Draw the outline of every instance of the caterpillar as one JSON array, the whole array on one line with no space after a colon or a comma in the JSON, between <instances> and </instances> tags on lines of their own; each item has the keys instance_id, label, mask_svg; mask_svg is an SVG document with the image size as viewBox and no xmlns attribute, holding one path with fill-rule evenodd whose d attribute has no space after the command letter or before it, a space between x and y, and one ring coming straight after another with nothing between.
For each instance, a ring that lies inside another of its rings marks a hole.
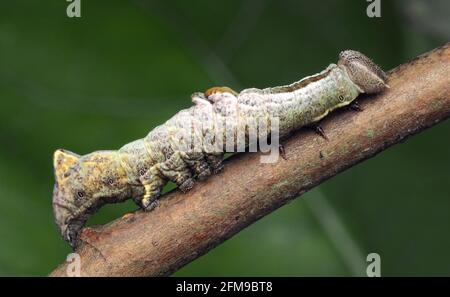
<instances>
[{"instance_id":1,"label":"caterpillar","mask_svg":"<svg viewBox=\"0 0 450 297\"><path fill-rule=\"evenodd\" d=\"M222 159L225 152L236 149L240 146L247 147L252 144L252 140L265 138L274 133L275 126L279 137L283 137L295 130L317 122L333 110L350 104L362 93L378 93L388 87L386 74L366 56L357 51L347 50L340 53L338 63L329 65L326 69L314 75L306 77L289 85L262 89L250 88L238 93L227 87L216 87L191 95L194 106L180 111L165 123L155 128L145 137L130 143L117 150L98 151L81 156L72 152L61 149L56 150L53 157L55 180L53 195L53 210L56 224L62 237L75 249L79 243L79 235L88 218L105 204L122 202L132 198L138 206L145 210L150 210L158 205L158 199L164 186L169 181L174 182L181 191L187 191L193 187L195 181L204 179L222 169ZM263 127L256 124L265 123Z\"/></svg>"}]
</instances>

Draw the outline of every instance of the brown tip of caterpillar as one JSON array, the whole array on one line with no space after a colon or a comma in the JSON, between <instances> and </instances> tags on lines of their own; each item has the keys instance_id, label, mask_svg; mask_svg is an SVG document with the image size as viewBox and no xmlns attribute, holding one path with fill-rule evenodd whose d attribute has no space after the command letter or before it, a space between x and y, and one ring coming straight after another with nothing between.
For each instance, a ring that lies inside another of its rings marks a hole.
<instances>
[{"instance_id":1,"label":"brown tip of caterpillar","mask_svg":"<svg viewBox=\"0 0 450 297\"><path fill-rule=\"evenodd\" d=\"M228 87L212 87L205 91L204 95L207 97L215 93L230 93L236 96L237 96L237 92Z\"/></svg>"},{"instance_id":2,"label":"brown tip of caterpillar","mask_svg":"<svg viewBox=\"0 0 450 297\"><path fill-rule=\"evenodd\" d=\"M340 53L338 64L348 75L353 82L365 93L371 94L372 93L378 93L389 87L386 83L387 79L387 76L384 71L365 55L357 51L351 50L345 50Z\"/></svg>"}]
</instances>

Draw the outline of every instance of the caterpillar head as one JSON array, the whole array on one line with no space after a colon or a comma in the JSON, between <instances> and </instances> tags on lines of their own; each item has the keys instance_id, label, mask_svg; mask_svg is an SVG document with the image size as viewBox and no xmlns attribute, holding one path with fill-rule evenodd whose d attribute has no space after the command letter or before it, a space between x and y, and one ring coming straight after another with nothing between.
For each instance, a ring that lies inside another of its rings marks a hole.
<instances>
[{"instance_id":1,"label":"caterpillar head","mask_svg":"<svg viewBox=\"0 0 450 297\"><path fill-rule=\"evenodd\" d=\"M127 180L127 176L120 164L116 152L110 151L101 151L82 156L61 149L54 152L54 162L55 182L53 194L53 209L56 223L59 229L61 236L75 249L78 243L79 233L90 215L107 202L119 202L129 197L129 188Z\"/></svg>"},{"instance_id":2,"label":"caterpillar head","mask_svg":"<svg viewBox=\"0 0 450 297\"><path fill-rule=\"evenodd\" d=\"M387 77L383 70L376 65L373 61L363 54L357 51L351 50L345 50L340 53L338 64L347 73L350 78L363 92L368 94L380 92L389 87L386 83Z\"/></svg>"}]
</instances>

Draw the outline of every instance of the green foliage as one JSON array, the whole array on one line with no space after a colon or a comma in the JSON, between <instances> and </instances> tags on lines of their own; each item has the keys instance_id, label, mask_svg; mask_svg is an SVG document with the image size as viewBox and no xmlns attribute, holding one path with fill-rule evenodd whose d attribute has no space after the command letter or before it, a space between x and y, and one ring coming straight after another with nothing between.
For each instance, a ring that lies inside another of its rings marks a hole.
<instances>
[{"instance_id":1,"label":"green foliage","mask_svg":"<svg viewBox=\"0 0 450 297\"><path fill-rule=\"evenodd\" d=\"M366 1L221 1L118 1L82 0L82 19L68 19L65 14L67 1L3 1L0 5L0 136L0 275L45 275L64 259L69 251L68 245L60 239L53 222L51 199L53 185L52 154L56 148L65 148L81 154L101 149L113 149L145 135L180 109L191 105L189 94L216 85L227 85L235 89L285 84L321 70L336 59L340 50L350 48L366 53L386 70L446 41L446 36L430 34L405 22L404 14L406 2L383 1L381 19L370 19L365 15ZM450 125L445 122L324 183L321 187L257 222L209 253L179 271L179 275L365 275L365 255L375 251L382 256L382 275L450 275L450 239L448 235L450 201L448 165L450 161L448 152ZM137 208L131 203L106 207L90 221L92 225L107 222Z\"/></svg>"}]
</instances>

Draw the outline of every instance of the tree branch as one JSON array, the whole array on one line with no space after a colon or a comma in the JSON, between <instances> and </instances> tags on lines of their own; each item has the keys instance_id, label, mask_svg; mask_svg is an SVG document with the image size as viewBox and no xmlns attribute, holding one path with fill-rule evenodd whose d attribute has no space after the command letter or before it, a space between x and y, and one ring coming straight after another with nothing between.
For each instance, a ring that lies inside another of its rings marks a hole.
<instances>
[{"instance_id":1,"label":"tree branch","mask_svg":"<svg viewBox=\"0 0 450 297\"><path fill-rule=\"evenodd\" d=\"M81 258L81 276L157 276L168 275L207 252L252 223L329 178L403 140L410 135L417 133L449 117L450 113L450 43L449 43L390 71L388 83L391 88L382 94L360 98L363 112L339 111L327 117L321 124L328 137L328 141L305 129L297 132L284 142L287 160L281 159L275 164L261 164L259 152L236 155L227 160L223 172L197 184L190 192L184 194L176 190L164 195L159 208L147 213L140 211L126 215L106 225L83 229L81 237L83 243L77 251ZM63 263L52 272L51 276L65 276L68 263Z\"/></svg>"}]
</instances>

